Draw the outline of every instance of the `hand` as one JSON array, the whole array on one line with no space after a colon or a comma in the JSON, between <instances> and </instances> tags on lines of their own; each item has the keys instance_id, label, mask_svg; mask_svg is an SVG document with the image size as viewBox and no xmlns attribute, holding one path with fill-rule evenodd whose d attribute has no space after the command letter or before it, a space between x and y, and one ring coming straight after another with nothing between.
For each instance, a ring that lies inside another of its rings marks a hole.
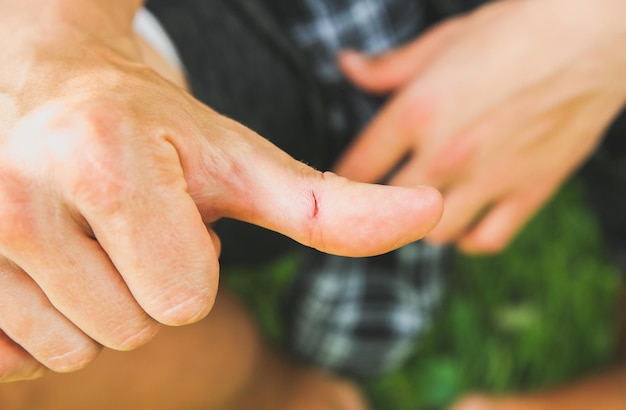
<instances>
[{"instance_id":1,"label":"hand","mask_svg":"<svg viewBox=\"0 0 626 410\"><path fill-rule=\"evenodd\" d=\"M206 225L222 217L235 218L274 230L321 250L349 256L362 256L385 252L424 236L437 222L441 213L441 197L433 188L405 189L355 183L329 173L320 173L293 159L250 130L212 111L143 64L133 37L122 30L103 35L102 27L94 28L78 19L67 25L56 13L53 24L0 24L0 34L12 42L5 49L5 63L0 69L0 318L0 381L37 377L45 367L58 371L74 371L95 359L101 345L120 350L132 349L150 340L160 324L181 325L199 320L211 309L217 289L219 241ZM112 2L73 2L96 15ZM64 7L73 16L84 16L73 7ZM41 3L49 16L48 6L62 2Z\"/></svg>"},{"instance_id":2,"label":"hand","mask_svg":"<svg viewBox=\"0 0 626 410\"><path fill-rule=\"evenodd\" d=\"M626 28L621 18L626 11L624 2L608 0L594 2L553 0L538 1L504 0L488 5L471 14L447 21L407 46L377 57L368 57L348 51L340 57L340 64L349 79L364 89L376 93L394 92L390 101L345 154L335 168L338 173L352 179L371 182L380 180L394 170L389 183L401 186L434 185L443 191L445 202L445 211L441 222L427 239L436 243L456 242L466 252L495 252L501 250L532 214L546 201L562 182L593 150L607 126L626 101Z\"/></svg>"}]
</instances>

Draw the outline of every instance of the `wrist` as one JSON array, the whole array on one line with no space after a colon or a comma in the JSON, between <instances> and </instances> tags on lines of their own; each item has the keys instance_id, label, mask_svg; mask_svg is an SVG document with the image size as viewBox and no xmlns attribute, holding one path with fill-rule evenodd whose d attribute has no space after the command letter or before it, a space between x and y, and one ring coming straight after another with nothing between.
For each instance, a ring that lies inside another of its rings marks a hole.
<instances>
[{"instance_id":1,"label":"wrist","mask_svg":"<svg viewBox=\"0 0 626 410\"><path fill-rule=\"evenodd\" d=\"M11 6L8 0L0 0L0 45L3 50L4 64L0 65L0 108L5 112L16 112L13 116L7 114L0 123L0 131L4 131L14 118L48 100L83 92L99 87L106 88L108 83L114 83L119 75L126 69L133 70L141 60L139 47L132 29L132 20L142 2L135 0L23 0Z\"/></svg>"},{"instance_id":2,"label":"wrist","mask_svg":"<svg viewBox=\"0 0 626 410\"><path fill-rule=\"evenodd\" d=\"M94 42L109 46L124 54L134 54L132 23L134 16L142 4L143 0L22 0L16 4L10 0L0 0L0 36L3 50L20 51L39 46L50 50L61 49L70 44Z\"/></svg>"},{"instance_id":3,"label":"wrist","mask_svg":"<svg viewBox=\"0 0 626 410\"><path fill-rule=\"evenodd\" d=\"M143 4L145 0L23 0L17 3L11 0L0 0L0 20L3 24L15 18L50 23L67 23L90 29L104 28L102 22L116 30L125 30L130 26L136 12Z\"/></svg>"}]
</instances>

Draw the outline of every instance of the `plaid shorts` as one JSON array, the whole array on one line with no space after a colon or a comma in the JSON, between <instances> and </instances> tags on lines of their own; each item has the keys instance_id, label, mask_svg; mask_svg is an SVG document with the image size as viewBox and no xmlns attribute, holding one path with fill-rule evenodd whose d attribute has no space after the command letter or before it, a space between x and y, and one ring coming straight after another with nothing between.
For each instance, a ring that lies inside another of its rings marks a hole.
<instances>
[{"instance_id":1,"label":"plaid shorts","mask_svg":"<svg viewBox=\"0 0 626 410\"><path fill-rule=\"evenodd\" d=\"M447 249L427 246L418 242L406 246L394 252L379 257L352 259L312 252L304 257L287 306L288 337L290 352L303 362L346 376L358 378L374 377L400 366L412 352L418 339L430 321L442 295L445 283L446 257Z\"/></svg>"}]
</instances>

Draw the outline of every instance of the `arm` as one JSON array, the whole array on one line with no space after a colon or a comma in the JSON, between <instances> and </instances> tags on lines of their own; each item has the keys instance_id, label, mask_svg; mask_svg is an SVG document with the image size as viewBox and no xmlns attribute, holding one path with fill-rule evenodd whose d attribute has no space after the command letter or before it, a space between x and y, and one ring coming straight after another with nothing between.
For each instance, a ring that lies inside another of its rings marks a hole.
<instances>
[{"instance_id":1,"label":"arm","mask_svg":"<svg viewBox=\"0 0 626 410\"><path fill-rule=\"evenodd\" d=\"M212 308L217 286L219 241L206 225L222 217L235 218L275 230L320 250L355 256L381 253L426 235L441 214L441 200L433 188L403 189L357 184L329 173L323 174L293 159L250 130L214 112L145 64L130 25L140 1L26 0L18 6L3 0L0 33L5 62L0 69L0 290L0 381L37 377L45 367L58 371L74 371L92 361L102 346L128 351L150 340L161 324L180 325L198 321Z\"/></svg>"}]
</instances>

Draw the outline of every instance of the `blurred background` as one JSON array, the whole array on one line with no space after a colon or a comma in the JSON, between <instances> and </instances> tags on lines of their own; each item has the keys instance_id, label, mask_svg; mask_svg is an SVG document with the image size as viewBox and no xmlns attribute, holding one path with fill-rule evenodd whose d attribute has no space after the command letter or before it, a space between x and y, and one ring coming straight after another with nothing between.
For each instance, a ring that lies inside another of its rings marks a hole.
<instances>
[{"instance_id":1,"label":"blurred background","mask_svg":"<svg viewBox=\"0 0 626 410\"><path fill-rule=\"evenodd\" d=\"M444 301L425 335L416 346L410 360L401 368L378 380L365 381L363 385L372 402L373 410L418 410L445 409L464 394L478 391L500 394L536 391L558 386L603 369L612 363L617 332L617 308L621 286L620 274L611 262L598 230L596 220L587 207L581 185L574 181L563 187L557 195L532 221L505 252L496 256L474 257L458 255ZM234 270L223 275L223 280L242 297L251 309L266 336L279 347L283 340L281 302L291 280L297 261L294 255L279 260L254 275Z\"/></svg>"}]
</instances>

